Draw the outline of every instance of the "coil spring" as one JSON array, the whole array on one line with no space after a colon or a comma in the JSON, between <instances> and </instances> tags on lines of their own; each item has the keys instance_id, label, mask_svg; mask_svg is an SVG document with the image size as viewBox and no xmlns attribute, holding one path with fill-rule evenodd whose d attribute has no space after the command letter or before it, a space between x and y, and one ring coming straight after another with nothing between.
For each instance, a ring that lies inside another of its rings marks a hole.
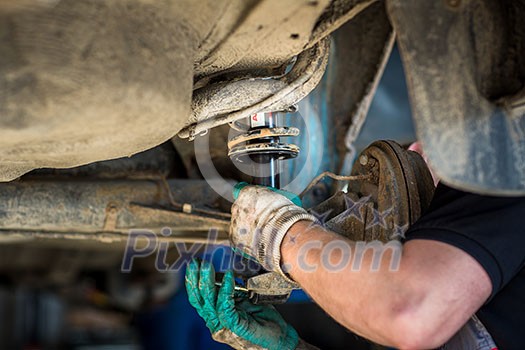
<instances>
[{"instance_id":1,"label":"coil spring","mask_svg":"<svg viewBox=\"0 0 525 350\"><path fill-rule=\"evenodd\" d=\"M236 136L229 140L228 145L229 150L228 155L232 160L242 162L244 157L253 155L262 154L269 155L279 160L294 158L299 154L300 148L293 144L280 142L280 137L293 137L298 136L300 132L298 128L292 127L264 127L262 128L250 129L243 133Z\"/></svg>"}]
</instances>

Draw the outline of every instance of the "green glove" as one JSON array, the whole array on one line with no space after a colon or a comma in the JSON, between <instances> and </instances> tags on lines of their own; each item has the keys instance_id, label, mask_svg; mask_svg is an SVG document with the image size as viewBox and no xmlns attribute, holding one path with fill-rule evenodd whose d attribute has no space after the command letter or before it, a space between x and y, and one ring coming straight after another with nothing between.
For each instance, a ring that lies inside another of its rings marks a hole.
<instances>
[{"instance_id":1,"label":"green glove","mask_svg":"<svg viewBox=\"0 0 525 350\"><path fill-rule=\"evenodd\" d=\"M228 271L224 276L221 287L218 291L215 282L215 272L213 267L210 263L205 261L200 264L197 260L193 260L187 267L186 276L186 286L190 303L205 321L215 340L229 345L238 350L294 350L300 342L297 333L280 315L272 305L254 305L249 302L246 294L242 295L234 291L235 281L232 271Z\"/></svg>"}]
</instances>

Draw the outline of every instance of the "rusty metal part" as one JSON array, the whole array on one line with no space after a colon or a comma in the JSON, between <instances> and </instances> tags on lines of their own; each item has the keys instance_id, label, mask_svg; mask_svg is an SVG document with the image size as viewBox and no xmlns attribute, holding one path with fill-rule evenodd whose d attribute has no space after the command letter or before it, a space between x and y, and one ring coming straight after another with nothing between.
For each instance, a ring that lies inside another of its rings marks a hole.
<instances>
[{"instance_id":1,"label":"rusty metal part","mask_svg":"<svg viewBox=\"0 0 525 350\"><path fill-rule=\"evenodd\" d=\"M234 289L235 291L244 293L253 304L268 304L273 305L285 303L289 298L293 290L300 289L300 286L296 284L292 284L287 281L279 274L272 272L267 272L265 273L248 278L244 278L244 285L235 284ZM215 286L220 288L223 284L220 282L215 282ZM221 273L216 273L216 279L221 280Z\"/></svg>"},{"instance_id":2,"label":"rusty metal part","mask_svg":"<svg viewBox=\"0 0 525 350\"><path fill-rule=\"evenodd\" d=\"M295 157L299 152L300 150L298 146L292 144L276 143L255 143L248 145L238 146L230 150L228 154L232 159L243 156L251 154L266 153L278 154L280 159L291 158Z\"/></svg>"},{"instance_id":3,"label":"rusty metal part","mask_svg":"<svg viewBox=\"0 0 525 350\"><path fill-rule=\"evenodd\" d=\"M367 176L361 181L349 181L347 194L341 191L312 210L321 216L325 215L324 220L328 228L355 241L371 241L375 240L388 241L401 238L408 227L416 221L429 204L434 190L434 184L430 173L424 161L417 153L405 150L394 141L377 141L364 150L353 167L352 176Z\"/></svg>"},{"instance_id":4,"label":"rusty metal part","mask_svg":"<svg viewBox=\"0 0 525 350\"><path fill-rule=\"evenodd\" d=\"M188 122L192 123L179 132L179 137L192 139L197 135L213 127L245 118L262 111L278 111L286 109L303 98L315 88L321 79L325 70L328 59L330 43L328 39L324 39L313 47L301 53L289 73L278 77L270 77L248 78L235 81L225 81L207 86L201 89L194 91L192 103L192 116Z\"/></svg>"},{"instance_id":5,"label":"rusty metal part","mask_svg":"<svg viewBox=\"0 0 525 350\"><path fill-rule=\"evenodd\" d=\"M235 291L245 293L249 300L254 304L282 304L286 302L290 296L291 292L296 289L300 289L299 285L295 283L291 283L287 281L279 274L272 272L268 272L249 277L243 276L237 276L244 280L243 285L235 284L234 289ZM216 273L216 279L215 286L219 287L223 286L221 282L223 274L221 273Z\"/></svg>"},{"instance_id":6,"label":"rusty metal part","mask_svg":"<svg viewBox=\"0 0 525 350\"><path fill-rule=\"evenodd\" d=\"M383 212L392 207L393 225L389 225L390 229L394 225L401 226L413 224L421 215L422 211L428 206L430 202L422 203L420 198L423 193L427 199L432 197L434 187L432 178L426 164L419 154L404 149L394 141L378 141L369 146L360 155L368 161L356 163L352 171L352 175L365 174L371 174L371 179L360 182L349 183L348 191L365 195L371 195L379 211Z\"/></svg>"},{"instance_id":7,"label":"rusty metal part","mask_svg":"<svg viewBox=\"0 0 525 350\"><path fill-rule=\"evenodd\" d=\"M245 133L236 136L232 138L228 141L228 148L231 149L235 146L245 142L262 138L271 137L279 137L298 136L300 132L298 128L292 127L272 127L274 128L255 129L246 134Z\"/></svg>"},{"instance_id":8,"label":"rusty metal part","mask_svg":"<svg viewBox=\"0 0 525 350\"><path fill-rule=\"evenodd\" d=\"M314 187L315 187L317 183L323 179L325 177L329 177L332 179L339 181L359 181L369 179L370 175L362 175L348 176L338 175L328 171L324 171L313 179L308 185L301 193L299 196L301 198Z\"/></svg>"},{"instance_id":9,"label":"rusty metal part","mask_svg":"<svg viewBox=\"0 0 525 350\"><path fill-rule=\"evenodd\" d=\"M255 304L280 304L286 302L294 289L300 289L299 285L290 283L284 279L281 275L271 272L266 273L251 277L246 282L246 288L251 302Z\"/></svg>"},{"instance_id":10,"label":"rusty metal part","mask_svg":"<svg viewBox=\"0 0 525 350\"><path fill-rule=\"evenodd\" d=\"M162 228L167 227L173 232L169 237L158 235L161 240L188 242L207 242L209 229L218 230L218 244L228 244L227 235L229 228L229 220L221 209L220 197L203 181L195 180L167 180L172 198L161 181L133 180L111 181L96 181L82 180L53 182L55 181L24 180L0 185L0 234L1 238L12 237L63 238L109 242L126 241L131 229L144 229L159 234ZM191 213L183 212L181 207L175 207L171 204L173 199L180 203L188 203L195 209Z\"/></svg>"},{"instance_id":11,"label":"rusty metal part","mask_svg":"<svg viewBox=\"0 0 525 350\"><path fill-rule=\"evenodd\" d=\"M263 127L265 128L251 129L232 138L228 142L228 146L229 150L228 155L233 161L238 161L242 162L244 157L249 157L254 155L263 154L269 155L276 160L282 160L297 157L300 151L299 147L293 144L279 142L281 137L299 136L299 129L292 127Z\"/></svg>"},{"instance_id":12,"label":"rusty metal part","mask_svg":"<svg viewBox=\"0 0 525 350\"><path fill-rule=\"evenodd\" d=\"M525 108L519 106L525 95L525 27L522 22L525 17L525 0L435 1L403 0L388 0L387 7L396 35L406 72L416 131L431 165L441 180L453 186L476 193L500 195L525 195Z\"/></svg>"}]
</instances>

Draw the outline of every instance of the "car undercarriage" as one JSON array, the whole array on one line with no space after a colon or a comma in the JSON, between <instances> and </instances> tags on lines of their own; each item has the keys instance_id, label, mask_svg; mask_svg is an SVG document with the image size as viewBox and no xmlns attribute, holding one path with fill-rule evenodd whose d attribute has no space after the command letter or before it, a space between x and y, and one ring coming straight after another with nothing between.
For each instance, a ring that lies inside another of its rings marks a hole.
<instances>
[{"instance_id":1,"label":"car undercarriage","mask_svg":"<svg viewBox=\"0 0 525 350\"><path fill-rule=\"evenodd\" d=\"M259 140L259 148L273 144L271 158L280 162L281 187L302 195L306 207L315 208L347 186L355 163L363 149L356 146L391 53L399 52L404 68L416 134L437 177L448 184L474 193L525 196L525 1L473 0L280 0L186 0L66 1L0 0L0 250L0 270L10 288L69 290L90 272L102 270L104 283L102 289L120 309L133 312L146 303L163 300L176 288L174 280L159 272L150 263L156 256L144 253L136 273L120 276L121 260L133 232L148 232L155 237L156 247L162 242L171 245L166 259L173 262L197 244L194 252L205 250L206 244L227 246L233 185L240 181L254 182L252 174L230 158L233 139L248 132L246 147ZM273 133L255 137L247 120L262 113L275 113L276 124L263 126ZM294 160L283 161L283 148L298 144ZM6 348L17 348L23 336L2 338ZM124 285L142 291L127 299ZM147 249L147 236L133 248ZM324 174L337 180L321 180ZM158 295L143 292L158 289Z\"/></svg>"}]
</instances>

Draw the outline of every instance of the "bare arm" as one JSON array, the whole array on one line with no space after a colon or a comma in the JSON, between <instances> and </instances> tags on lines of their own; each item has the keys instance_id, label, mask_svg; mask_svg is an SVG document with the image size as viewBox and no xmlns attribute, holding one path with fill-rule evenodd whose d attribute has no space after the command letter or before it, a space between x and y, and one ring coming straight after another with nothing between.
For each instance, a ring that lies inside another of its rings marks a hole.
<instances>
[{"instance_id":1,"label":"bare arm","mask_svg":"<svg viewBox=\"0 0 525 350\"><path fill-rule=\"evenodd\" d=\"M480 308L490 295L492 287L489 277L476 260L462 250L440 242L427 240L415 240L407 242L397 253L391 244L385 249L376 271L372 271L374 260L382 252L371 249L363 249L362 243L352 242L318 227L311 227L309 222L299 221L290 228L281 246L281 262L289 267L289 273L319 305L341 324L358 334L378 343L399 348L433 348L443 344ZM396 260L396 253L401 258ZM358 257L362 253L362 260Z\"/></svg>"}]
</instances>

